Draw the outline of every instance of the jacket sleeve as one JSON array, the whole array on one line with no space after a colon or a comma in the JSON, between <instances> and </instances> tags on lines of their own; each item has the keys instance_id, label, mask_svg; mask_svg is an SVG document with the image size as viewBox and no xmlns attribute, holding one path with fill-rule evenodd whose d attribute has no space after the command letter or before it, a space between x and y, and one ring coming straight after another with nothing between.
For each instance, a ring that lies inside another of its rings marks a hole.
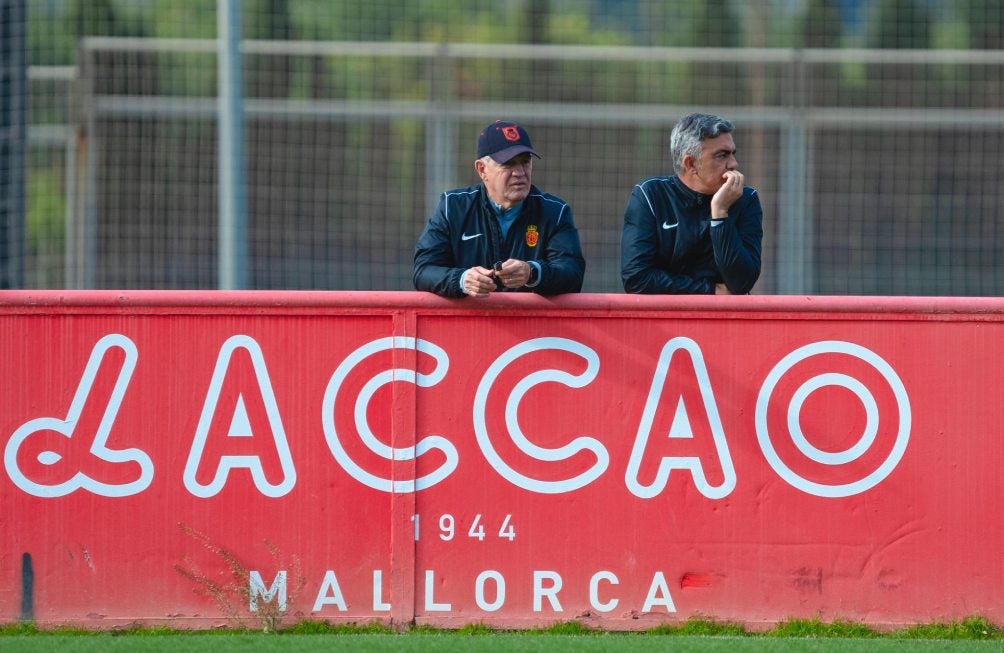
<instances>
[{"instance_id":1,"label":"jacket sleeve","mask_svg":"<svg viewBox=\"0 0 1004 653\"><path fill-rule=\"evenodd\" d=\"M533 290L542 295L551 295L565 293L580 292L583 284L585 265L578 232L574 222L571 206L564 203L558 216L556 226L547 243L543 258L537 259L541 266L541 281Z\"/></svg>"},{"instance_id":2,"label":"jacket sleeve","mask_svg":"<svg viewBox=\"0 0 1004 653\"><path fill-rule=\"evenodd\" d=\"M435 211L429 219L417 242L415 251L413 281L415 289L432 292L445 297L465 297L459 283L464 269L455 266L455 259L447 214L446 197L444 193Z\"/></svg>"},{"instance_id":3,"label":"jacket sleeve","mask_svg":"<svg viewBox=\"0 0 1004 653\"><path fill-rule=\"evenodd\" d=\"M711 229L711 234L715 260L723 281L732 294L749 294L759 277L761 268L762 228L762 209L757 192L750 188L742 199L740 206L734 211L730 211L730 217L719 225Z\"/></svg>"},{"instance_id":4,"label":"jacket sleeve","mask_svg":"<svg viewBox=\"0 0 1004 653\"><path fill-rule=\"evenodd\" d=\"M713 294L715 286L712 270L703 270L693 275L671 273L659 265L658 256L659 243L657 229L658 222L644 191L640 186L635 186L629 198L625 213L621 241L621 275L625 291L629 293L646 294ZM660 220L671 216L659 216Z\"/></svg>"}]
</instances>

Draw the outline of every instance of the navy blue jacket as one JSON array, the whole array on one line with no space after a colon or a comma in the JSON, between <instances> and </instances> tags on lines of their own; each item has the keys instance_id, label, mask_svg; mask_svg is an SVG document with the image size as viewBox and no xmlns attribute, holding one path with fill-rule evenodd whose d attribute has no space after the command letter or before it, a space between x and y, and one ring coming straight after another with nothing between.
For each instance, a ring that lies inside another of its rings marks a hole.
<instances>
[{"instance_id":1,"label":"navy blue jacket","mask_svg":"<svg viewBox=\"0 0 1004 653\"><path fill-rule=\"evenodd\" d=\"M625 292L649 294L715 294L715 283L724 283L733 294L748 294L757 281L761 268L762 210L756 190L745 186L742 195L728 210L729 218L710 226L710 196L690 190L676 176L651 178L639 183L632 191L625 212L621 244L621 274Z\"/></svg>"},{"instance_id":2,"label":"navy blue jacket","mask_svg":"<svg viewBox=\"0 0 1004 653\"><path fill-rule=\"evenodd\" d=\"M498 219L483 184L450 191L443 194L435 211L429 219L417 242L414 260L414 286L418 289L449 297L465 296L459 282L464 271L475 266L491 268L494 263L512 258L538 262L541 268L540 278L537 286L508 289L498 283L499 290L533 292L546 295L581 291L585 263L571 208L567 203L532 186L519 214L504 240Z\"/></svg>"}]
</instances>

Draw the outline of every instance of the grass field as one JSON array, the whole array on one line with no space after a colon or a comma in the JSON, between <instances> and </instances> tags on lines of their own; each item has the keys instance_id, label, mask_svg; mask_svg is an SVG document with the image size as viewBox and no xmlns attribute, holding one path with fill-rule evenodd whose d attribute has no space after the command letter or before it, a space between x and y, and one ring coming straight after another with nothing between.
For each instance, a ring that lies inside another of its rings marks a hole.
<instances>
[{"instance_id":1,"label":"grass field","mask_svg":"<svg viewBox=\"0 0 1004 653\"><path fill-rule=\"evenodd\" d=\"M174 631L167 629L133 629L115 632L41 631L30 625L0 626L0 653L109 652L151 653L165 651L188 653L227 653L254 649L255 653L294 653L320 651L355 651L363 653L580 653L644 653L660 651L714 653L747 653L800 651L834 653L905 651L946 651L950 653L1004 650L1004 630L984 620L976 618L957 623L917 626L883 634L860 625L793 620L764 633L748 633L739 626L695 620L681 626L634 633L590 631L576 623L562 624L546 631L498 632L475 626L453 631L419 628L397 634L381 627L337 627L307 622L276 633L220 631Z\"/></svg>"},{"instance_id":2,"label":"grass field","mask_svg":"<svg viewBox=\"0 0 1004 653\"><path fill-rule=\"evenodd\" d=\"M913 651L946 651L953 653L1003 650L1004 642L997 640L872 639L717 636L687 636L614 633L594 635L564 635L513 633L468 636L451 633L424 634L341 634L319 635L217 634L179 634L168 636L130 635L76 635L0 636L0 649L5 653L48 653L59 652L100 653L111 652L152 653L166 651L185 653L226 653L252 650L256 653L294 653L320 651L353 651L363 653L583 653L644 653L660 651L714 653L779 653L799 651L834 653Z\"/></svg>"}]
</instances>

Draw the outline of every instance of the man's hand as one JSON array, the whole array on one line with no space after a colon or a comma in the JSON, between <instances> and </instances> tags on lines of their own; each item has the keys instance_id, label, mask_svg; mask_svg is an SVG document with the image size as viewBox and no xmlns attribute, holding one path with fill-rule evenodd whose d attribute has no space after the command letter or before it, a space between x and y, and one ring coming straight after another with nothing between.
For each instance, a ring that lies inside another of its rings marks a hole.
<instances>
[{"instance_id":1,"label":"man's hand","mask_svg":"<svg viewBox=\"0 0 1004 653\"><path fill-rule=\"evenodd\" d=\"M742 196L744 185L744 175L737 170L728 170L723 175L724 183L714 195L711 200L711 215L712 219L724 219L728 217L728 209Z\"/></svg>"},{"instance_id":2,"label":"man's hand","mask_svg":"<svg viewBox=\"0 0 1004 653\"><path fill-rule=\"evenodd\" d=\"M715 283L715 295L729 295L733 294L727 287L724 283Z\"/></svg>"},{"instance_id":3,"label":"man's hand","mask_svg":"<svg viewBox=\"0 0 1004 653\"><path fill-rule=\"evenodd\" d=\"M496 289L496 285L494 279L495 272L491 269L475 266L467 270L464 276L464 291L468 296L477 297L484 297Z\"/></svg>"},{"instance_id":4,"label":"man's hand","mask_svg":"<svg viewBox=\"0 0 1004 653\"><path fill-rule=\"evenodd\" d=\"M524 261L516 259L508 259L501 264L501 267L496 269L495 276L500 279L504 286L508 288L519 288L529 283L531 271L530 264Z\"/></svg>"}]
</instances>

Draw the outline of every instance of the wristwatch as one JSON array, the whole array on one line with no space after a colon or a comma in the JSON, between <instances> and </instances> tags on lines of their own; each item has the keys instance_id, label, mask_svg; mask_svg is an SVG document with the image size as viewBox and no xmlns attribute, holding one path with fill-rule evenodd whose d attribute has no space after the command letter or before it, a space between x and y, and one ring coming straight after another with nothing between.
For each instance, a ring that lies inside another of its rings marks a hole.
<instances>
[{"instance_id":1,"label":"wristwatch","mask_svg":"<svg viewBox=\"0 0 1004 653\"><path fill-rule=\"evenodd\" d=\"M539 269L534 265L530 264L530 272L528 281L526 285L530 286L534 285L538 282L539 278Z\"/></svg>"}]
</instances>

